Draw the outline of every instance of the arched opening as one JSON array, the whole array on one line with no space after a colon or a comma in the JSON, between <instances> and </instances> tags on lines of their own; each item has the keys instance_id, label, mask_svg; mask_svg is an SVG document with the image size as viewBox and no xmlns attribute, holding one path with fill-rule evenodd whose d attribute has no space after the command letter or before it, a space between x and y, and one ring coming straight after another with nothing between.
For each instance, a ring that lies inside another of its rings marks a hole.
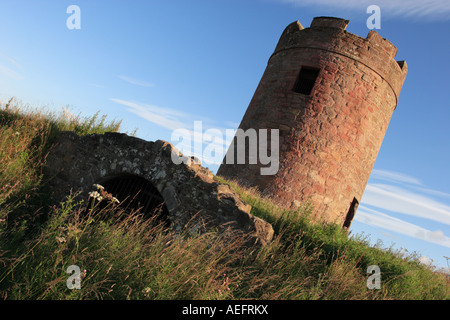
<instances>
[{"instance_id":1,"label":"arched opening","mask_svg":"<svg viewBox=\"0 0 450 320\"><path fill-rule=\"evenodd\" d=\"M147 180L139 176L128 174L123 174L118 176L106 178L98 182L103 187L105 191L109 193L119 201L120 205L126 212L139 211L146 219L157 215L159 222L163 222L167 227L170 224L168 212L169 213L162 196L155 186Z\"/></svg>"}]
</instances>

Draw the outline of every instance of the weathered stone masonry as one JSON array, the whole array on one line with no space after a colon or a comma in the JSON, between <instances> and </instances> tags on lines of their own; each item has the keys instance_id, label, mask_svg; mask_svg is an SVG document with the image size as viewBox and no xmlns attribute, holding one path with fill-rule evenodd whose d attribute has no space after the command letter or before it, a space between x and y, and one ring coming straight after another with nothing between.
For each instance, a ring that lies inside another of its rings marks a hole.
<instances>
[{"instance_id":1,"label":"weathered stone masonry","mask_svg":"<svg viewBox=\"0 0 450 320\"><path fill-rule=\"evenodd\" d=\"M118 133L110 133L79 136L72 132L63 132L57 136L54 147L48 155L44 172L49 182L55 200L61 201L71 192L81 192L80 197L88 199L88 192L93 191L93 184L100 184L113 178L133 176L143 178L157 189L167 208L171 228L178 233L187 227L201 231L213 228L220 230L230 230L248 237L249 243L265 244L271 241L273 234L272 225L250 214L251 206L242 201L228 185L221 184L213 180L213 174L207 169L194 162L191 158L186 158L186 164L182 163L177 165L172 162L172 154L182 157L181 153L169 143L162 141L150 142Z\"/></svg>"},{"instance_id":2,"label":"weathered stone masonry","mask_svg":"<svg viewBox=\"0 0 450 320\"><path fill-rule=\"evenodd\" d=\"M299 22L292 23L284 30L240 125L240 129L278 129L280 137L280 165L276 175L261 175L261 164L224 164L219 168L218 175L237 180L246 185L255 186L282 206L294 208L307 201L313 204L316 218L339 223L348 228L354 216L385 134L407 72L406 62L394 60L397 50L391 43L372 30L365 39L345 31L348 21L336 18L320 17L314 19L310 27L305 29ZM231 229L248 236L251 243L267 244L273 238L273 230L270 224L250 214L251 207L243 201L227 186L214 181L212 173L189 158L178 166L172 162L172 155L183 156L171 144L163 141L150 142L116 133L97 135L79 136L71 132L63 132L57 138L54 146L48 156L44 173L49 182L55 200L61 201L71 192L79 192L86 200L95 183L108 183L120 189L134 188L134 192L142 187L148 196L146 205L151 206L152 201L162 201L172 229L180 233L188 225L192 228L202 227L223 230Z\"/></svg>"},{"instance_id":3,"label":"weathered stone masonry","mask_svg":"<svg viewBox=\"0 0 450 320\"><path fill-rule=\"evenodd\" d=\"M363 38L345 31L349 21L330 17L318 17L313 20L309 28L304 28L298 21L291 24L284 30L240 125L240 129L280 129L280 166L277 175L260 176L260 164L222 164L217 175L238 180L244 184L258 187L260 191L270 196L281 205L295 208L300 203L308 201L314 205L316 215L328 221L333 221L349 227L366 185L393 112L397 105L400 91L407 73L407 67L404 61L394 61L397 50L388 40L384 39L375 31L370 31L367 37Z\"/></svg>"}]
</instances>

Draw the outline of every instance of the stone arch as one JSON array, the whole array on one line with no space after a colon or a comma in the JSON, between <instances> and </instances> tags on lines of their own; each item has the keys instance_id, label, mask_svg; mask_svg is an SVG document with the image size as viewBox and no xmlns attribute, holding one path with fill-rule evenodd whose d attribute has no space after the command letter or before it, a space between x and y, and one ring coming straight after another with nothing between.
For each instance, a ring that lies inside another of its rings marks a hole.
<instances>
[{"instance_id":1,"label":"stone arch","mask_svg":"<svg viewBox=\"0 0 450 320\"><path fill-rule=\"evenodd\" d=\"M196 229L207 230L211 228L218 230L227 230L232 229L247 236L250 242L264 244L272 240L273 234L273 227L263 220L250 214L251 206L242 201L230 187L216 182L212 173L189 157L185 157L169 143L161 140L155 142L147 141L119 133L96 134L79 136L73 132L62 132L56 138L53 146L47 157L44 173L53 197L56 202L63 200L71 192L79 192L80 197L88 198L88 193L93 190L93 185L99 182L106 181L111 177L131 175L144 179L154 187L164 200L171 229L179 233L187 227ZM182 161L172 161L174 157Z\"/></svg>"}]
</instances>

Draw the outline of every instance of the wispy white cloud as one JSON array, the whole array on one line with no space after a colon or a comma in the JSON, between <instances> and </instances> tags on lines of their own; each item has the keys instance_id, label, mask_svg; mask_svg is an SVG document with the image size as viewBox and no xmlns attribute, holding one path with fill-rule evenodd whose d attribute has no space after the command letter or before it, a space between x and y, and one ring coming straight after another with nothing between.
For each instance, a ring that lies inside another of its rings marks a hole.
<instances>
[{"instance_id":1,"label":"wispy white cloud","mask_svg":"<svg viewBox=\"0 0 450 320\"><path fill-rule=\"evenodd\" d=\"M107 87L105 86L100 84L94 83L89 83L87 84L93 87L103 89Z\"/></svg>"},{"instance_id":2,"label":"wispy white cloud","mask_svg":"<svg viewBox=\"0 0 450 320\"><path fill-rule=\"evenodd\" d=\"M450 193L443 192L438 190L431 189L424 186L420 180L407 174L385 170L375 169L372 172L370 177L371 181L380 181L387 182L406 187L420 193L426 193L430 195L441 197L450 198Z\"/></svg>"},{"instance_id":3,"label":"wispy white cloud","mask_svg":"<svg viewBox=\"0 0 450 320\"><path fill-rule=\"evenodd\" d=\"M14 59L9 56L2 53L0 53L0 58L1 58L5 60L6 60L13 65L14 65L14 67L18 69L22 69L22 66Z\"/></svg>"},{"instance_id":4,"label":"wispy white cloud","mask_svg":"<svg viewBox=\"0 0 450 320\"><path fill-rule=\"evenodd\" d=\"M409 175L392 171L375 169L373 171L368 184L366 188L356 215L354 220L386 230L409 236L432 243L441 245L446 247L450 247L450 238L443 232L448 232L448 225L450 225L450 207L447 202L443 202L432 196L439 196L446 195L446 193L428 188L418 179ZM419 221L424 221L429 220L428 225L433 221L437 230L429 230L416 224ZM424 219L425 220L415 220L411 224L413 217ZM392 215L401 216L402 219L397 218Z\"/></svg>"},{"instance_id":5,"label":"wispy white cloud","mask_svg":"<svg viewBox=\"0 0 450 320\"><path fill-rule=\"evenodd\" d=\"M360 202L368 205L387 210L413 216L431 220L450 225L450 206L447 205L423 195L419 193L408 191L403 188L386 184L379 184L369 183L367 186L363 196Z\"/></svg>"},{"instance_id":6,"label":"wispy white cloud","mask_svg":"<svg viewBox=\"0 0 450 320\"><path fill-rule=\"evenodd\" d=\"M9 62L13 64L16 68L21 69L22 69L22 66L14 60L12 58L8 57L6 57Z\"/></svg>"},{"instance_id":7,"label":"wispy white cloud","mask_svg":"<svg viewBox=\"0 0 450 320\"><path fill-rule=\"evenodd\" d=\"M446 236L442 230L429 230L401 219L396 218L376 210L371 209L365 206L361 205L358 210L355 220L360 222L366 224L378 227L422 240L450 248L450 238Z\"/></svg>"},{"instance_id":8,"label":"wispy white cloud","mask_svg":"<svg viewBox=\"0 0 450 320\"><path fill-rule=\"evenodd\" d=\"M198 116L177 110L148 104L140 103L114 98L109 98L112 101L127 107L127 111L131 112L152 123L166 129L172 130L172 139L180 139L176 141L171 141L185 156L195 156L203 162L209 164L220 164L234 135L234 131L229 135L226 128L214 126L214 121L203 116Z\"/></svg>"},{"instance_id":9,"label":"wispy white cloud","mask_svg":"<svg viewBox=\"0 0 450 320\"><path fill-rule=\"evenodd\" d=\"M320 6L326 6L338 8L353 9L366 13L366 8L371 5L378 5L381 9L382 14L385 14L393 16L416 17L425 17L443 19L448 20L450 17L450 1L446 0L411 0L407 1L401 0L379 0L375 1L371 0L344 0L340 1L330 0L277 0L285 3L289 3L301 6L311 5Z\"/></svg>"},{"instance_id":10,"label":"wispy white cloud","mask_svg":"<svg viewBox=\"0 0 450 320\"><path fill-rule=\"evenodd\" d=\"M172 130L183 128L189 128L193 125L188 122L184 122L179 119L188 119L189 115L185 113L180 111L148 104L138 103L133 102L114 98L110 98L110 100L119 104L123 105L127 107L127 111L131 112L148 121L164 128Z\"/></svg>"},{"instance_id":11,"label":"wispy white cloud","mask_svg":"<svg viewBox=\"0 0 450 320\"><path fill-rule=\"evenodd\" d=\"M0 53L0 57L4 64L0 66L0 74L9 78L13 80L23 80L23 76L18 72L22 70L22 66L13 59L10 57L4 54Z\"/></svg>"},{"instance_id":12,"label":"wispy white cloud","mask_svg":"<svg viewBox=\"0 0 450 320\"><path fill-rule=\"evenodd\" d=\"M148 82L133 78L128 76L121 75L117 77L121 78L120 79L130 84L143 87L152 87L155 85L152 83Z\"/></svg>"},{"instance_id":13,"label":"wispy white cloud","mask_svg":"<svg viewBox=\"0 0 450 320\"><path fill-rule=\"evenodd\" d=\"M442 197L450 198L450 194L448 193L424 187L416 187L416 188L418 191L426 193L432 195Z\"/></svg>"},{"instance_id":14,"label":"wispy white cloud","mask_svg":"<svg viewBox=\"0 0 450 320\"><path fill-rule=\"evenodd\" d=\"M23 78L23 76L14 70L2 65L0 65L0 74L9 78L13 80L22 80Z\"/></svg>"},{"instance_id":15,"label":"wispy white cloud","mask_svg":"<svg viewBox=\"0 0 450 320\"><path fill-rule=\"evenodd\" d=\"M204 116L205 115L198 115L181 111L177 109L162 107L150 104L114 98L110 98L109 100L128 107L127 111L132 112L141 117L157 125L170 130L181 129L186 129L193 133L195 122L198 121L202 122L200 130L205 133L203 135L207 142L214 138L217 141L215 134L209 135L205 131L212 129L224 132L228 129L236 129L232 126L230 127L226 127L222 125L217 126L217 121ZM223 123L226 125L230 123Z\"/></svg>"},{"instance_id":16,"label":"wispy white cloud","mask_svg":"<svg viewBox=\"0 0 450 320\"><path fill-rule=\"evenodd\" d=\"M371 179L375 179L399 183L406 183L416 185L422 185L422 184L418 178L412 177L408 175L396 172L394 172L386 170L374 169L371 174Z\"/></svg>"}]
</instances>

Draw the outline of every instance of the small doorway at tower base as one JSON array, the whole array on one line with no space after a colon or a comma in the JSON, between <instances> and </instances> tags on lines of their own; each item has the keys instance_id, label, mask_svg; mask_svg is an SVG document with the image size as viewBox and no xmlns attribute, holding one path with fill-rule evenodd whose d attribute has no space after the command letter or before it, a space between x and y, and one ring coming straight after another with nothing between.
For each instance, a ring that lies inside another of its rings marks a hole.
<instances>
[{"instance_id":1,"label":"small doorway at tower base","mask_svg":"<svg viewBox=\"0 0 450 320\"><path fill-rule=\"evenodd\" d=\"M359 201L354 197L351 203L347 214L343 224L342 228L348 232L354 217L359 204Z\"/></svg>"}]
</instances>

